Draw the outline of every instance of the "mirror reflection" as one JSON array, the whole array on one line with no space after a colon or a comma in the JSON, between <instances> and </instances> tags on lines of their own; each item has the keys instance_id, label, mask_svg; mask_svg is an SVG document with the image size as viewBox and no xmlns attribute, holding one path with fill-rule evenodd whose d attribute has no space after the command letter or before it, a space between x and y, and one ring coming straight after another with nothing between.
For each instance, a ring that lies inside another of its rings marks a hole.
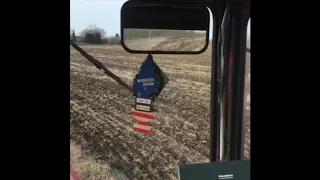
<instances>
[{"instance_id":1,"label":"mirror reflection","mask_svg":"<svg viewBox=\"0 0 320 180\"><path fill-rule=\"evenodd\" d=\"M201 50L205 47L206 43L206 39L207 33L205 30L201 31L191 30L178 30L156 29L143 29L123 28L123 41L126 47L132 50L139 51L187 51L196 52Z\"/></svg>"}]
</instances>

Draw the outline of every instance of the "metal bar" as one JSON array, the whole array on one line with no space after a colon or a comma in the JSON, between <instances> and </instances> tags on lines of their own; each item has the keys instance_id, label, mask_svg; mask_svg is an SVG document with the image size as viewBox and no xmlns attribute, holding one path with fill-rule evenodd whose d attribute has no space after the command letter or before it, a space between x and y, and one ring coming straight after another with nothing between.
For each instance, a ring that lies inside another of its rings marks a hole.
<instances>
[{"instance_id":1,"label":"metal bar","mask_svg":"<svg viewBox=\"0 0 320 180\"><path fill-rule=\"evenodd\" d=\"M74 48L80 53L88 60L92 63L99 69L101 70L102 69L104 70L105 74L109 75L110 77L120 84L131 92L133 93L134 92L132 87L127 84L109 70L99 61L94 58L82 49L76 44L71 40L70 41L70 45Z\"/></svg>"},{"instance_id":2,"label":"metal bar","mask_svg":"<svg viewBox=\"0 0 320 180\"><path fill-rule=\"evenodd\" d=\"M220 114L218 111L218 90L217 86L218 82L217 80L218 74L218 61L220 60L218 56L218 50L220 46L218 42L219 28L221 24L220 13L220 8L214 7L210 7L211 12L213 12L214 20L213 28L213 32L214 42L212 42L212 56L211 61L212 59L211 72L211 92L210 109L211 107L210 116L210 162L215 162L220 160L219 151L219 128Z\"/></svg>"},{"instance_id":3,"label":"metal bar","mask_svg":"<svg viewBox=\"0 0 320 180\"><path fill-rule=\"evenodd\" d=\"M244 145L243 143L244 139L243 134L244 136L243 130L244 131L243 127L244 119L243 120L244 98L245 72L246 48L246 37L247 29L245 25L242 13L241 15L244 4L243 2L234 2L232 5L232 9L234 13L232 19L233 17L232 28L232 43L233 57L232 80L232 97L231 112L232 110L231 117L231 130L230 128L231 136L231 143L230 160L240 160L243 156L243 151Z\"/></svg>"}]
</instances>

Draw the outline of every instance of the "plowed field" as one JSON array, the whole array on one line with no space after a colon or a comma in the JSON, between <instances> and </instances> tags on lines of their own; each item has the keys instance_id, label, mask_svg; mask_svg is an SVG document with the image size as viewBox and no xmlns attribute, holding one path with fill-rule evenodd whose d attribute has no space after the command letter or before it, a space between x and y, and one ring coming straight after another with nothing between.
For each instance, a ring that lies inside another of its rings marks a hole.
<instances>
[{"instance_id":1,"label":"plowed field","mask_svg":"<svg viewBox=\"0 0 320 180\"><path fill-rule=\"evenodd\" d=\"M129 91L100 71L71 47L70 52L71 58L70 62L71 86L70 102L71 110L71 140L78 145L98 163L105 163L122 172L132 179L150 179L165 180L176 179L178 164L183 163L209 162L209 135L210 103L211 52L206 52L200 55L154 55L154 60L169 78L169 82L156 101L155 108L157 112L156 117L156 122L149 124L153 128L151 135L134 132L132 126L135 121L131 115L132 95ZM80 45L84 50L101 62L114 73L119 76L130 85L147 55L131 55L123 50L121 46L108 46ZM247 127L246 155L249 159L250 143L250 124L248 120ZM249 107L246 114L249 120Z\"/></svg>"}]
</instances>

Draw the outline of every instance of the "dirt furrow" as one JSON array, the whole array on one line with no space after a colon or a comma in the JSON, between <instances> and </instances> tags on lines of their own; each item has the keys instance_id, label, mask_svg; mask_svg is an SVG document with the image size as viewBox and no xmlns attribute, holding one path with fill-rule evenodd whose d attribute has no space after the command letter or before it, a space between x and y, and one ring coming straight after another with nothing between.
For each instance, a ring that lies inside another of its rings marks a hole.
<instances>
[{"instance_id":1,"label":"dirt furrow","mask_svg":"<svg viewBox=\"0 0 320 180\"><path fill-rule=\"evenodd\" d=\"M147 135L135 132L132 127L135 121L130 112L133 102L132 93L102 72L75 50L70 47L70 68L71 84L70 88L71 110L71 125L70 129L71 139L78 144L99 163L108 163L112 167L124 172L130 179L145 180L153 179L158 180L177 179L177 168L180 163L197 163L209 161L209 148L211 72L211 54L206 52L200 55L154 55L154 60L169 78L169 82L155 101L156 121L148 124L153 128L151 134ZM107 46L81 45L89 54L96 58L128 84L132 85L133 80L146 56L142 54L132 54L125 52L120 46ZM245 157L250 159L250 102L248 102L245 114L246 123L245 144Z\"/></svg>"},{"instance_id":2,"label":"dirt furrow","mask_svg":"<svg viewBox=\"0 0 320 180\"><path fill-rule=\"evenodd\" d=\"M130 126L133 124L134 120L130 113L131 106L129 104L125 105L126 104L121 103L120 97L118 97L116 93L113 97L113 103L109 105L106 105L110 99L97 98L95 99L87 96L87 97L82 96L81 101L91 104L93 107L98 108L97 111L106 114L110 115L113 117L118 117L120 122L127 122ZM182 133L180 129L175 129L171 128L177 126L165 126L166 127L172 129L170 130L167 129L162 126L160 126L163 131L164 132L160 131L157 133L163 133L167 136L172 137L179 143L182 143L185 147L185 149L189 149L194 153L198 151L202 153L203 156L208 157L208 151L204 152L202 150L198 143L195 143L195 139L193 139L198 137L194 135L190 135L190 137L185 139L186 138L177 138L183 136L183 131ZM158 125L162 123L164 119L158 118L160 119L157 118ZM159 143L156 141L154 139L148 143L152 143L152 141L155 143ZM87 95L87 92L83 91L79 92ZM187 127L187 125L182 123L183 127ZM107 95L111 92L106 92ZM156 130L156 125L153 125L155 128ZM163 115L159 116L163 118ZM90 100L85 100L87 99L92 99ZM180 118L176 116L175 118ZM201 156L200 154L196 156ZM81 95L76 95L80 96L81 98Z\"/></svg>"}]
</instances>

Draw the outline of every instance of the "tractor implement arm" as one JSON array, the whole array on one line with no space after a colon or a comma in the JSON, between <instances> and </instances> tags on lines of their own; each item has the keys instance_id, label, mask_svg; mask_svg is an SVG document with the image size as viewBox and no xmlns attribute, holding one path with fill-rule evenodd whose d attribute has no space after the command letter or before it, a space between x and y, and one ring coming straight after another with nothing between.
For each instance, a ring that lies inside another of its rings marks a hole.
<instances>
[{"instance_id":1,"label":"tractor implement arm","mask_svg":"<svg viewBox=\"0 0 320 180\"><path fill-rule=\"evenodd\" d=\"M105 67L102 63L95 59L90 55L82 49L76 44L71 40L70 41L70 45L83 55L84 57L96 66L99 70L103 69L105 73L106 74L108 75L117 82L127 89L132 93L133 93L133 91L132 87L127 84Z\"/></svg>"}]
</instances>

